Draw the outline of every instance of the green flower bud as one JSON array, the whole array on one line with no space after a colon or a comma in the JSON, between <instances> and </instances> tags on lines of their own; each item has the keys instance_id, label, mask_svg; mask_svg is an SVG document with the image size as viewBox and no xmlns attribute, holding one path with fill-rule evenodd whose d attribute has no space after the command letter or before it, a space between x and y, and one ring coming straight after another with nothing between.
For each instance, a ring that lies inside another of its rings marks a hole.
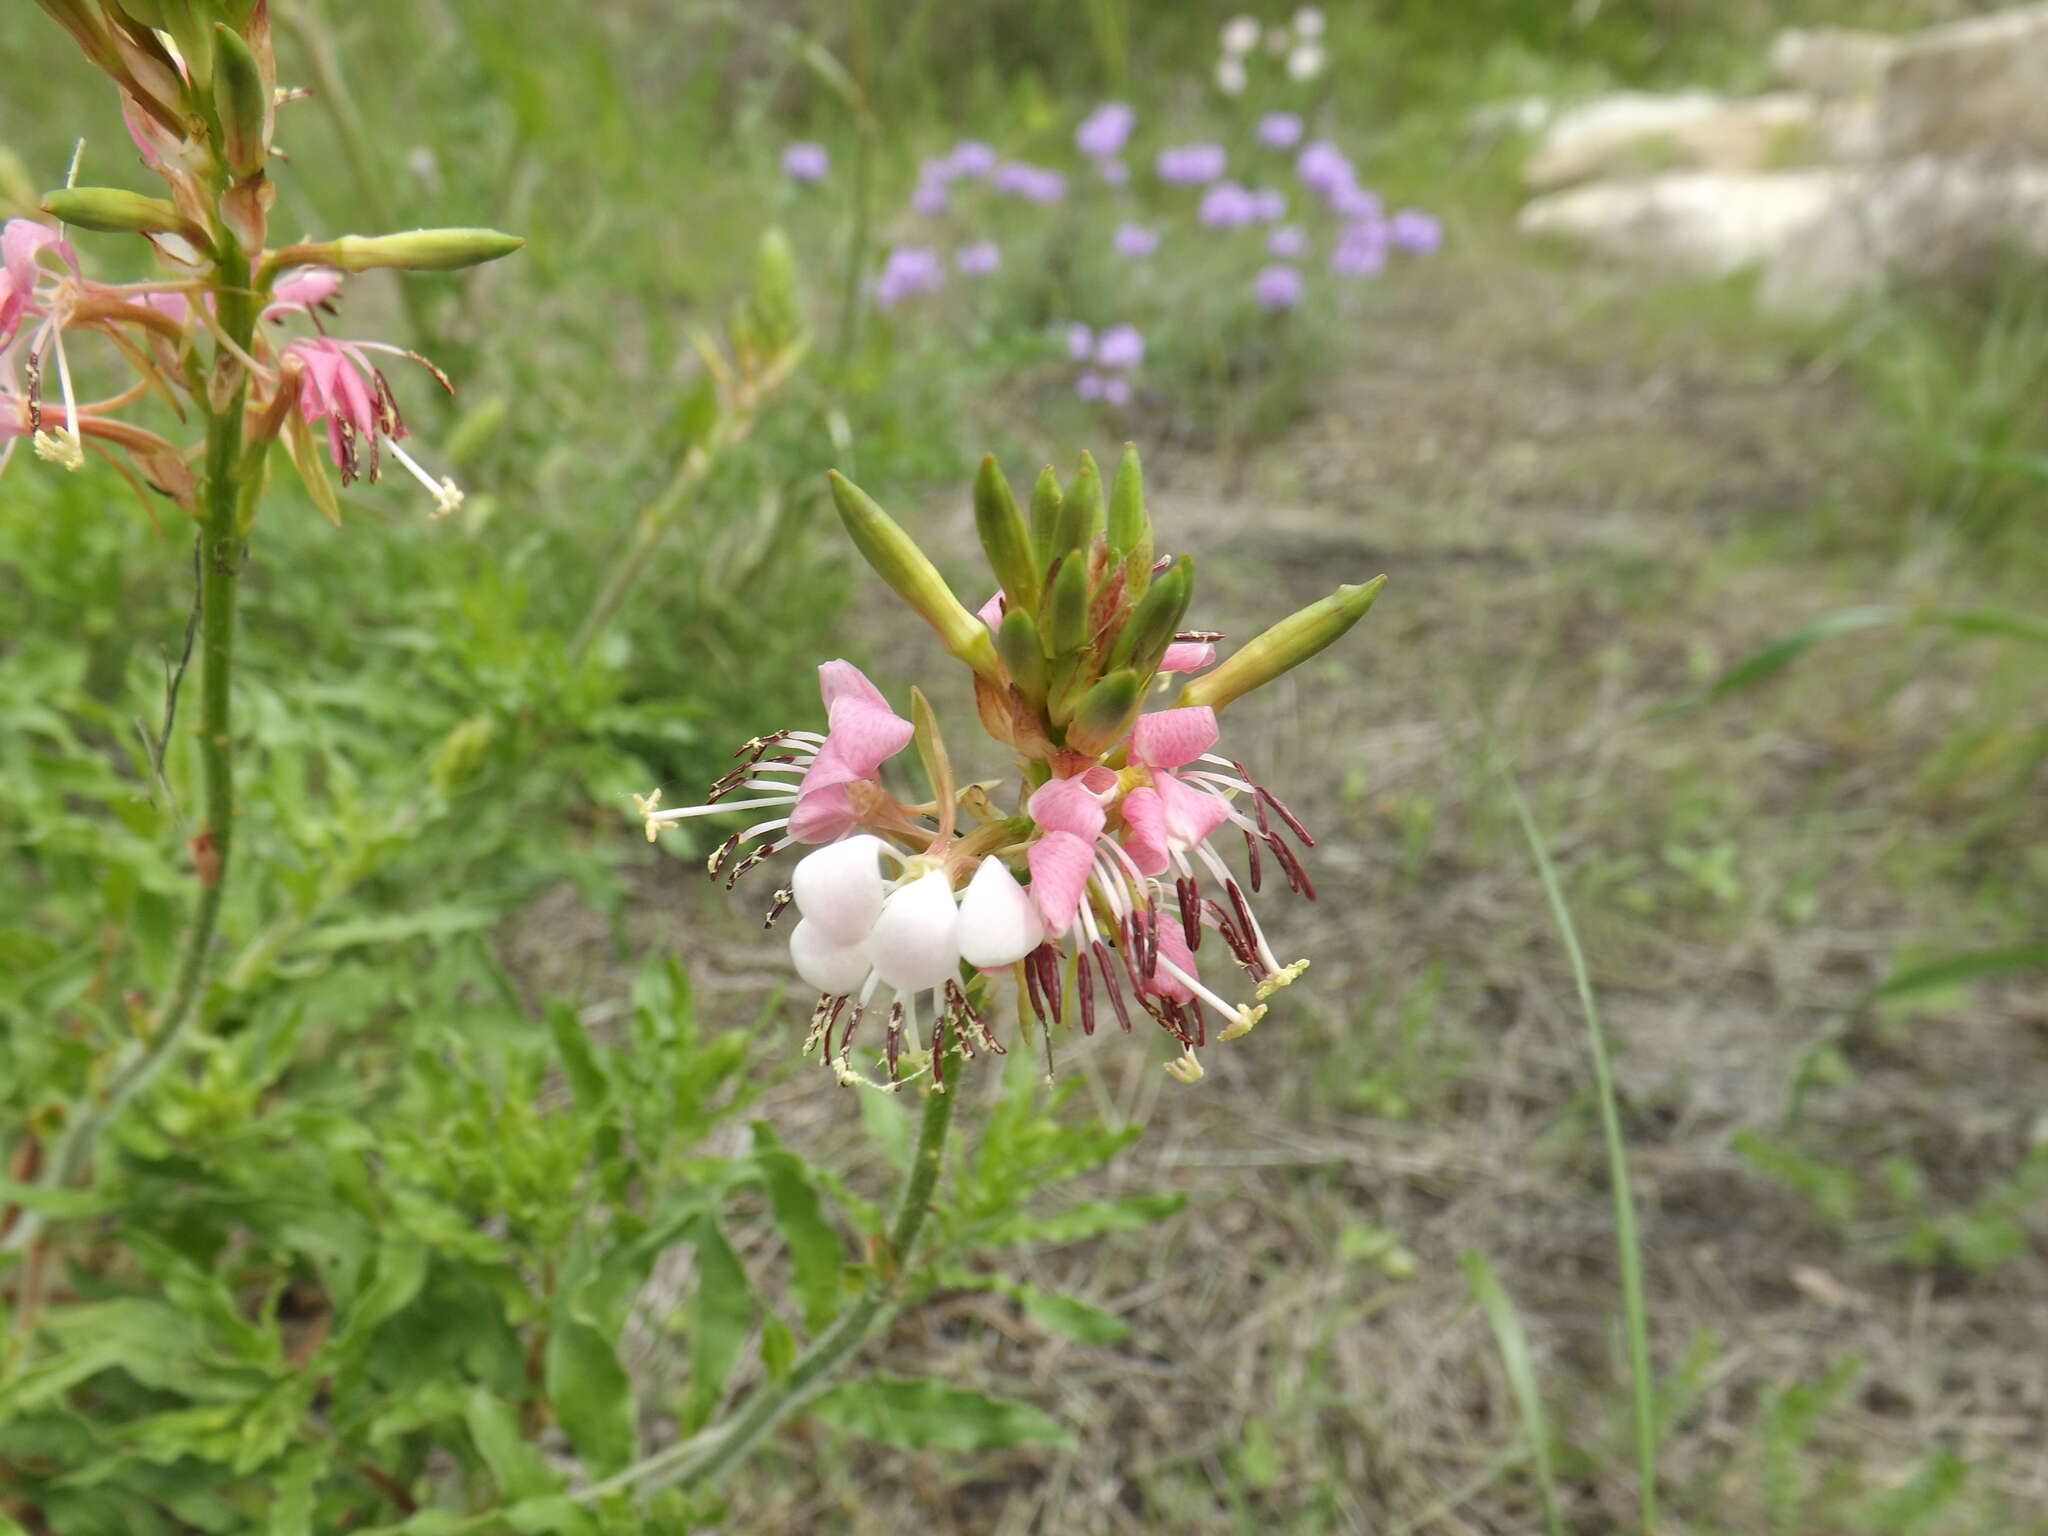
<instances>
[{"instance_id":1,"label":"green flower bud","mask_svg":"<svg viewBox=\"0 0 2048 1536\"><path fill-rule=\"evenodd\" d=\"M1089 613L1091 594L1088 573L1088 558L1085 550L1073 549L1061 559L1047 602L1045 632L1050 652L1055 658L1071 655L1081 650L1089 638Z\"/></svg>"},{"instance_id":2,"label":"green flower bud","mask_svg":"<svg viewBox=\"0 0 2048 1536\"><path fill-rule=\"evenodd\" d=\"M1139 712L1144 695L1144 677L1137 671L1127 668L1102 677L1080 700L1067 727L1067 746L1086 755L1097 755L1125 735Z\"/></svg>"},{"instance_id":3,"label":"green flower bud","mask_svg":"<svg viewBox=\"0 0 2048 1536\"><path fill-rule=\"evenodd\" d=\"M1081 463L1063 498L1060 524L1059 547L1089 550L1102 527L1103 513L1102 487L1099 472L1091 456L1084 450L1081 455Z\"/></svg>"},{"instance_id":4,"label":"green flower bud","mask_svg":"<svg viewBox=\"0 0 2048 1536\"><path fill-rule=\"evenodd\" d=\"M994 683L1000 679L995 647L986 626L957 599L933 565L906 532L864 492L833 470L827 476L840 518L854 544L871 568L935 629L951 654Z\"/></svg>"},{"instance_id":5,"label":"green flower bud","mask_svg":"<svg viewBox=\"0 0 2048 1536\"><path fill-rule=\"evenodd\" d=\"M1047 689L1047 666L1043 643L1038 627L1030 612L1020 607L1012 606L1007 609L997 636L997 649L1011 682L1034 708L1043 703Z\"/></svg>"},{"instance_id":6,"label":"green flower bud","mask_svg":"<svg viewBox=\"0 0 2048 1536\"><path fill-rule=\"evenodd\" d=\"M237 178L251 177L263 169L268 154L267 133L271 93L247 44L229 28L217 22L213 28L217 57L213 84L215 103L223 135L223 151L229 167Z\"/></svg>"},{"instance_id":7,"label":"green flower bud","mask_svg":"<svg viewBox=\"0 0 2048 1536\"><path fill-rule=\"evenodd\" d=\"M763 346L771 352L791 345L803 331L803 318L798 299L794 252L787 237L780 229L771 228L762 236L756 252L748 311Z\"/></svg>"},{"instance_id":8,"label":"green flower bud","mask_svg":"<svg viewBox=\"0 0 2048 1536\"><path fill-rule=\"evenodd\" d=\"M973 502L977 533L995 578L1008 600L1012 612L1036 613L1041 599L1041 565L1033 552L1031 535L1007 481L992 454L983 458L974 483Z\"/></svg>"},{"instance_id":9,"label":"green flower bud","mask_svg":"<svg viewBox=\"0 0 2048 1536\"><path fill-rule=\"evenodd\" d=\"M1061 508L1063 499L1057 479L1051 466L1045 466L1034 485L1030 506L1030 526L1034 551L1040 569L1044 570L1063 549L1070 547L1059 542Z\"/></svg>"},{"instance_id":10,"label":"green flower bud","mask_svg":"<svg viewBox=\"0 0 2048 1536\"><path fill-rule=\"evenodd\" d=\"M1387 579L1382 575L1360 585L1348 585L1276 624L1237 651L1216 668L1183 687L1176 703L1184 706L1205 705L1219 709L1240 696L1266 684L1326 648L1345 633L1368 611Z\"/></svg>"},{"instance_id":11,"label":"green flower bud","mask_svg":"<svg viewBox=\"0 0 2048 1536\"><path fill-rule=\"evenodd\" d=\"M1157 580L1150 585L1123 624L1110 653L1109 665L1113 668L1129 666L1148 679L1153 674L1178 630L1191 600L1193 584L1193 561L1184 555Z\"/></svg>"},{"instance_id":12,"label":"green flower bud","mask_svg":"<svg viewBox=\"0 0 2048 1536\"><path fill-rule=\"evenodd\" d=\"M524 246L524 239L487 229L447 228L418 230L370 237L348 235L329 241L297 244L273 253L265 264L272 271L299 265L323 265L354 273L380 268L432 271L461 269L506 256Z\"/></svg>"},{"instance_id":13,"label":"green flower bud","mask_svg":"<svg viewBox=\"0 0 2048 1536\"><path fill-rule=\"evenodd\" d=\"M1126 558L1126 590L1134 599L1149 584L1154 542L1144 503L1142 474L1135 444L1126 443L1110 491L1108 507L1107 542L1113 557Z\"/></svg>"},{"instance_id":14,"label":"green flower bud","mask_svg":"<svg viewBox=\"0 0 2048 1536\"><path fill-rule=\"evenodd\" d=\"M115 188L82 187L58 189L45 194L41 209L66 223L97 232L149 234L175 232L190 238L199 233L169 201Z\"/></svg>"}]
</instances>

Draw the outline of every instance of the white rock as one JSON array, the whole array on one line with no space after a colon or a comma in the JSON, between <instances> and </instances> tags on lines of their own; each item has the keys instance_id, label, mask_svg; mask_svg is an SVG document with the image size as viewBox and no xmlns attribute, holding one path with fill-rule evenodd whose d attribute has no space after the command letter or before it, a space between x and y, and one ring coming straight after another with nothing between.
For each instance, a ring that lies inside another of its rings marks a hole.
<instances>
[{"instance_id":1,"label":"white rock","mask_svg":"<svg viewBox=\"0 0 2048 1536\"><path fill-rule=\"evenodd\" d=\"M1716 170L1752 170L1783 163L1802 154L1815 128L1818 106L1810 96L1789 92L1735 100L1706 92L1672 94L1622 93L1595 100L1558 115L1549 125L1524 169L1525 182L1536 189L1554 188L1617 173L1676 167Z\"/></svg>"},{"instance_id":2,"label":"white rock","mask_svg":"<svg viewBox=\"0 0 2048 1536\"><path fill-rule=\"evenodd\" d=\"M1927 29L1906 39L1887 69L1879 96L1881 134L1886 154L1899 158L1922 154L2003 156L2048 159L2048 2L2023 6Z\"/></svg>"},{"instance_id":3,"label":"white rock","mask_svg":"<svg viewBox=\"0 0 2048 1536\"><path fill-rule=\"evenodd\" d=\"M1771 45L1768 58L1772 78L1781 85L1825 98L1858 97L1874 92L1903 43L1897 36L1840 27L1793 28L1780 33Z\"/></svg>"},{"instance_id":4,"label":"white rock","mask_svg":"<svg viewBox=\"0 0 2048 1536\"><path fill-rule=\"evenodd\" d=\"M1853 173L1827 168L1779 172L1683 172L1584 186L1535 199L1523 208L1518 223L1525 234L1565 239L1597 254L1644 264L1679 276L1720 276L1763 264L1828 213Z\"/></svg>"}]
</instances>

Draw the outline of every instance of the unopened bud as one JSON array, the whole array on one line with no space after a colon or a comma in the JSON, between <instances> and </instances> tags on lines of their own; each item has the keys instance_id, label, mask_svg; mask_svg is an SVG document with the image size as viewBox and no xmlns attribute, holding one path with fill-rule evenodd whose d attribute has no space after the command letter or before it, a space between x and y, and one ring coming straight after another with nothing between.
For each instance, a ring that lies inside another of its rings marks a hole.
<instances>
[{"instance_id":1,"label":"unopened bud","mask_svg":"<svg viewBox=\"0 0 2048 1536\"><path fill-rule=\"evenodd\" d=\"M1048 567L1053 559L1067 547L1058 542L1063 498L1054 470L1048 465L1041 472L1034 485L1030 505L1030 528L1035 555L1041 569Z\"/></svg>"},{"instance_id":2,"label":"unopened bud","mask_svg":"<svg viewBox=\"0 0 2048 1536\"><path fill-rule=\"evenodd\" d=\"M466 719L454 727L435 748L429 763L429 778L436 789L447 792L459 789L474 776L497 737L497 724L489 714L477 714Z\"/></svg>"},{"instance_id":3,"label":"unopened bud","mask_svg":"<svg viewBox=\"0 0 2048 1536\"><path fill-rule=\"evenodd\" d=\"M1144 696L1144 677L1135 670L1127 668L1108 674L1092 686L1076 706L1066 732L1068 746L1075 751L1091 756L1098 754L1125 735L1138 714Z\"/></svg>"},{"instance_id":4,"label":"unopened bud","mask_svg":"<svg viewBox=\"0 0 2048 1536\"><path fill-rule=\"evenodd\" d=\"M1089 638L1089 612L1091 595L1088 574L1088 555L1083 549L1071 549L1061 560L1046 602L1045 633L1051 655L1057 658L1071 655L1081 650Z\"/></svg>"},{"instance_id":5,"label":"unopened bud","mask_svg":"<svg viewBox=\"0 0 2048 1536\"><path fill-rule=\"evenodd\" d=\"M1043 702L1047 687L1047 670L1042 638L1032 614L1019 606L1007 609L997 636L998 651L1011 682L1034 708Z\"/></svg>"},{"instance_id":6,"label":"unopened bud","mask_svg":"<svg viewBox=\"0 0 2048 1536\"><path fill-rule=\"evenodd\" d=\"M1362 584L1348 585L1272 626L1213 670L1185 686L1176 701L1183 706L1206 705L1219 710L1233 700L1269 682L1323 650L1349 630L1370 608L1386 581L1384 575Z\"/></svg>"},{"instance_id":7,"label":"unopened bud","mask_svg":"<svg viewBox=\"0 0 2048 1536\"><path fill-rule=\"evenodd\" d=\"M984 553L1012 612L1035 613L1041 600L1041 566L1033 552L1031 535L1009 485L992 454L983 458L972 491L976 527Z\"/></svg>"},{"instance_id":8,"label":"unopened bud","mask_svg":"<svg viewBox=\"0 0 2048 1536\"><path fill-rule=\"evenodd\" d=\"M523 238L480 228L420 229L371 237L348 235L324 242L297 244L274 253L265 264L274 270L303 265L329 266L350 272L387 268L423 271L455 270L498 259L522 248Z\"/></svg>"},{"instance_id":9,"label":"unopened bud","mask_svg":"<svg viewBox=\"0 0 2048 1536\"><path fill-rule=\"evenodd\" d=\"M172 232L203 241L203 233L183 218L172 202L121 189L101 187L55 189L44 196L42 209L63 222L96 232L156 234Z\"/></svg>"},{"instance_id":10,"label":"unopened bud","mask_svg":"<svg viewBox=\"0 0 2048 1536\"><path fill-rule=\"evenodd\" d=\"M871 568L936 630L950 653L993 682L1000 677L994 644L985 625L957 599L934 566L905 531L864 492L833 470L827 476L840 518L854 544Z\"/></svg>"},{"instance_id":11,"label":"unopened bud","mask_svg":"<svg viewBox=\"0 0 2048 1536\"><path fill-rule=\"evenodd\" d=\"M228 166L237 178L248 178L263 170L268 154L268 130L272 95L255 57L241 37L218 22L213 28L216 50L214 98L223 136L222 148Z\"/></svg>"},{"instance_id":12,"label":"unopened bud","mask_svg":"<svg viewBox=\"0 0 2048 1536\"><path fill-rule=\"evenodd\" d=\"M747 307L752 323L764 348L771 352L787 347L797 339L802 330L802 314L798 303L794 253L789 241L780 229L770 228L759 240L753 269L751 291Z\"/></svg>"},{"instance_id":13,"label":"unopened bud","mask_svg":"<svg viewBox=\"0 0 2048 1536\"><path fill-rule=\"evenodd\" d=\"M1190 602L1193 588L1193 561L1184 555L1145 591L1126 620L1110 652L1110 667L1130 666L1142 676L1151 677L1179 629Z\"/></svg>"},{"instance_id":14,"label":"unopened bud","mask_svg":"<svg viewBox=\"0 0 2048 1536\"><path fill-rule=\"evenodd\" d=\"M1065 491L1061 513L1059 542L1062 547L1088 550L1101 530L1103 519L1103 501L1100 475L1091 455L1083 450L1079 468Z\"/></svg>"},{"instance_id":15,"label":"unopened bud","mask_svg":"<svg viewBox=\"0 0 2048 1536\"><path fill-rule=\"evenodd\" d=\"M111 72L119 72L120 61L106 27L96 8L84 0L38 0L43 9L68 32L93 64Z\"/></svg>"},{"instance_id":16,"label":"unopened bud","mask_svg":"<svg viewBox=\"0 0 2048 1536\"><path fill-rule=\"evenodd\" d=\"M1135 598L1149 584L1153 550L1152 532L1144 503L1142 473L1135 444L1125 444L1108 498L1107 541L1113 557L1126 560L1126 591Z\"/></svg>"}]
</instances>

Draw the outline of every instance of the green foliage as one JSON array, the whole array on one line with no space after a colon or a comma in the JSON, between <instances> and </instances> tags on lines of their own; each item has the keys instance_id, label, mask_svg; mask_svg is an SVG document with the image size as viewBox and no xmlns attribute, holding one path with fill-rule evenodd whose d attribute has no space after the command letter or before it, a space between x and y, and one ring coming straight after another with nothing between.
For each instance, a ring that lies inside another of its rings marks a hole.
<instances>
[{"instance_id":1,"label":"green foliage","mask_svg":"<svg viewBox=\"0 0 2048 1536\"><path fill-rule=\"evenodd\" d=\"M826 1393L812 1405L812 1414L831 1426L904 1449L938 1449L959 1452L1005 1449L1032 1444L1072 1444L1066 1432L1037 1408L926 1380L876 1376L847 1382Z\"/></svg>"}]
</instances>

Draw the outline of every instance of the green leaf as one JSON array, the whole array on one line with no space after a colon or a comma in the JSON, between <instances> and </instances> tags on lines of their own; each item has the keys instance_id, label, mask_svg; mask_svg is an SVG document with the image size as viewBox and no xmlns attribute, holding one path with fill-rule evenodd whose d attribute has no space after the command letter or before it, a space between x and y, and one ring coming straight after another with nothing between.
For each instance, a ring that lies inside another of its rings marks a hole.
<instances>
[{"instance_id":1,"label":"green leaf","mask_svg":"<svg viewBox=\"0 0 2048 1536\"><path fill-rule=\"evenodd\" d=\"M413 1302L425 1281L429 1254L425 1244L399 1233L377 1251L376 1273L348 1311L343 1323L348 1338L359 1338Z\"/></svg>"},{"instance_id":2,"label":"green leaf","mask_svg":"<svg viewBox=\"0 0 2048 1536\"><path fill-rule=\"evenodd\" d=\"M1565 1529L1557 1499L1551 1455L1552 1438L1525 1330L1517 1310L1483 1253L1468 1250L1461 1256L1471 1288L1494 1334L1534 1462L1546 1526L1552 1536L1562 1536Z\"/></svg>"},{"instance_id":3,"label":"green leaf","mask_svg":"<svg viewBox=\"0 0 2048 1536\"><path fill-rule=\"evenodd\" d=\"M698 1290L690 1327L689 1350L692 1378L689 1399L681 1416L687 1433L703 1426L719 1402L726 1381L736 1363L754 1319L755 1305L746 1271L715 1221L707 1217L695 1224Z\"/></svg>"},{"instance_id":4,"label":"green leaf","mask_svg":"<svg viewBox=\"0 0 2048 1536\"><path fill-rule=\"evenodd\" d=\"M792 1287L803 1311L806 1327L814 1331L824 1326L838 1310L842 1295L841 1279L845 1253L840 1237L824 1215L822 1203L802 1160L781 1146L767 1121L753 1123L754 1160L778 1227L791 1253Z\"/></svg>"},{"instance_id":5,"label":"green leaf","mask_svg":"<svg viewBox=\"0 0 2048 1536\"><path fill-rule=\"evenodd\" d=\"M608 1100L610 1084L596 1054L591 1048L587 1034L573 1007L559 1000L550 1000L546 1008L546 1020L564 1073L576 1098L579 1110L587 1115L596 1113Z\"/></svg>"},{"instance_id":6,"label":"green leaf","mask_svg":"<svg viewBox=\"0 0 2048 1536\"><path fill-rule=\"evenodd\" d=\"M559 1480L546 1466L535 1449L522 1438L515 1409L480 1384L472 1390L466 1406L465 1421L476 1449L489 1471L500 1494L507 1499L524 1499L556 1491Z\"/></svg>"},{"instance_id":7,"label":"green leaf","mask_svg":"<svg viewBox=\"0 0 2048 1536\"><path fill-rule=\"evenodd\" d=\"M459 904L446 904L326 925L295 941L298 948L315 951L333 951L360 946L380 945L421 937L445 938L490 927L504 915L499 907Z\"/></svg>"},{"instance_id":8,"label":"green leaf","mask_svg":"<svg viewBox=\"0 0 2048 1536\"><path fill-rule=\"evenodd\" d=\"M958 1265L941 1266L935 1277L939 1285L960 1289L993 1291L1015 1300L1028 1317L1048 1331L1084 1343L1096 1344L1114 1342L1129 1336L1130 1328L1121 1316L1065 1295L1044 1290L1003 1274L972 1271Z\"/></svg>"},{"instance_id":9,"label":"green leaf","mask_svg":"<svg viewBox=\"0 0 2048 1536\"><path fill-rule=\"evenodd\" d=\"M619 1361L614 1344L590 1322L568 1315L558 1315L549 1331L544 1358L544 1385L558 1423L586 1465L597 1474L609 1474L625 1466L635 1455L637 1419L632 1381Z\"/></svg>"},{"instance_id":10,"label":"green leaf","mask_svg":"<svg viewBox=\"0 0 2048 1536\"><path fill-rule=\"evenodd\" d=\"M834 1387L811 1405L811 1414L833 1427L903 1449L936 1449L963 1452L1010 1448L1030 1444L1072 1446L1071 1435L1037 1407L952 1387L928 1378L910 1379L878 1375Z\"/></svg>"},{"instance_id":11,"label":"green leaf","mask_svg":"<svg viewBox=\"0 0 2048 1536\"><path fill-rule=\"evenodd\" d=\"M1027 1242L1061 1243L1081 1240L1109 1232L1136 1229L1177 1213L1187 1203L1185 1194L1173 1193L1129 1197L1117 1200L1084 1202L1050 1216L1016 1213L997 1221L985 1239L991 1243L1012 1243Z\"/></svg>"},{"instance_id":12,"label":"green leaf","mask_svg":"<svg viewBox=\"0 0 2048 1536\"><path fill-rule=\"evenodd\" d=\"M1841 609L1825 615L1758 650L1712 683L1701 698L1711 702L1766 680L1817 643L1861 630L1899 623L1908 616L1908 609L1895 605L1872 605Z\"/></svg>"},{"instance_id":13,"label":"green leaf","mask_svg":"<svg viewBox=\"0 0 2048 1536\"><path fill-rule=\"evenodd\" d=\"M1918 994L1960 983L2006 974L2048 969L2048 941L1953 954L1926 961L1894 973L1864 996L1858 1006Z\"/></svg>"}]
</instances>

